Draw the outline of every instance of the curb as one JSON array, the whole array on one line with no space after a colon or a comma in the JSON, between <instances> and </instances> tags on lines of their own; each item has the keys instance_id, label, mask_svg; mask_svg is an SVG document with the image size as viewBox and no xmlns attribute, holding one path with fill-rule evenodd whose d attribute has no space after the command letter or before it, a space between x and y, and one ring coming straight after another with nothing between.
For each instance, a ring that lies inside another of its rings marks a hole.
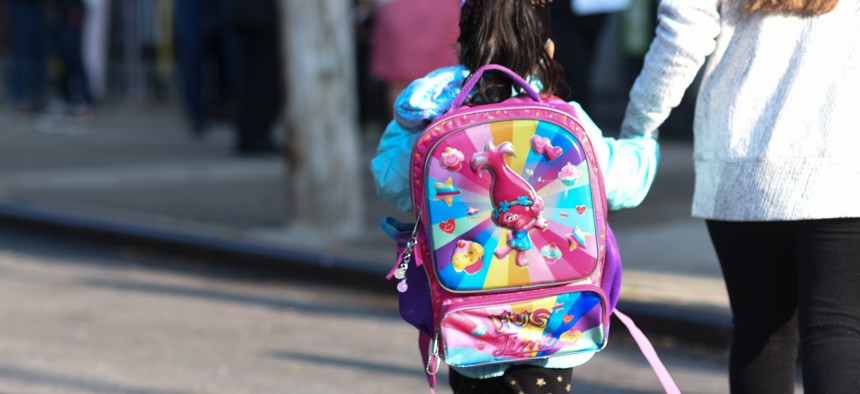
<instances>
[{"instance_id":1,"label":"curb","mask_svg":"<svg viewBox=\"0 0 860 394\"><path fill-rule=\"evenodd\" d=\"M348 257L279 248L252 242L233 239L135 222L17 203L0 202L0 225L36 232L48 232L79 240L109 244L131 243L143 247L195 256L217 264L240 264L244 266L303 279L312 282L333 283L347 283L363 290L388 292L392 288L382 273L367 268L368 264Z\"/></svg>"},{"instance_id":2,"label":"curb","mask_svg":"<svg viewBox=\"0 0 860 394\"><path fill-rule=\"evenodd\" d=\"M115 219L17 203L1 202L0 207L0 226L11 226L17 229L58 234L74 239L103 243L130 243L163 251L171 251L206 259L214 263L229 265L241 264L246 267L263 270L317 283L347 285L353 288L379 293L392 294L393 285L377 270L366 268L373 266L360 260L343 256L286 249L251 242ZM618 308L631 317L642 330L656 338L667 337L714 346L726 347L730 344L731 321L725 314L701 309L673 305L619 300Z\"/></svg>"}]
</instances>

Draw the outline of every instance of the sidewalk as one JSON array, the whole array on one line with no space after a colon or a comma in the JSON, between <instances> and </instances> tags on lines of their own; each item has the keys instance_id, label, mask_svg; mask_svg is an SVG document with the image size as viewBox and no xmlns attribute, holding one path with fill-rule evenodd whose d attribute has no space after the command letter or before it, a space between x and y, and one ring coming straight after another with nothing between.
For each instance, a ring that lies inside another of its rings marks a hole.
<instances>
[{"instance_id":1,"label":"sidewalk","mask_svg":"<svg viewBox=\"0 0 860 394\"><path fill-rule=\"evenodd\" d=\"M200 140L191 139L177 106L145 106L107 105L90 118L76 119L45 115L25 117L1 108L0 118L0 225L29 226L60 235L75 234L121 242L148 242L199 253L202 258L218 258L249 264L262 264L320 280L348 279L361 285L393 291L394 285L382 279L393 263L393 243L379 229L378 223L386 214L409 219L375 199L368 172L364 191L368 203L366 229L358 236L334 240L291 231L283 215L285 175L280 157L246 158L232 154L232 130L218 125ZM659 173L649 198L637 209L613 212L610 217L626 267L620 307L636 318L640 325L652 325L676 335L703 336L723 341L729 323L727 301L715 255L711 247L703 222L689 217L693 175L690 142L665 141L663 147ZM362 140L366 161L370 161L379 133L366 132ZM718 334L702 334L709 329Z\"/></svg>"}]
</instances>

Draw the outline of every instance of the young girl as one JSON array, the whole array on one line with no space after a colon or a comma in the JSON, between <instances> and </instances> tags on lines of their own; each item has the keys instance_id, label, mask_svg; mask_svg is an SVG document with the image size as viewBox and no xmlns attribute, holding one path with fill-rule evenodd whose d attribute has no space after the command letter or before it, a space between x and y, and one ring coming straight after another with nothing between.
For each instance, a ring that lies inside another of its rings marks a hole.
<instances>
[{"instance_id":1,"label":"young girl","mask_svg":"<svg viewBox=\"0 0 860 394\"><path fill-rule=\"evenodd\" d=\"M448 110L470 73L487 64L497 64L507 67L527 80L541 94L556 94L564 88L560 66L552 59L554 47L550 37L548 0L467 0L463 2L459 25L458 52L461 65L439 69L411 83L395 102L395 119L387 127L371 165L378 194L384 201L403 211L411 211L407 171L412 148L421 131L436 118ZM642 201L652 183L658 160L658 144L651 136L634 136L621 140L606 138L577 103L572 102L594 146L603 175L610 209L634 207ZM451 368L450 383L456 394L487 393L569 393L572 368L583 361L574 357L562 356L518 365L498 365L470 368ZM508 78L488 71L469 98L475 104L499 102L517 94Z\"/></svg>"}]
</instances>

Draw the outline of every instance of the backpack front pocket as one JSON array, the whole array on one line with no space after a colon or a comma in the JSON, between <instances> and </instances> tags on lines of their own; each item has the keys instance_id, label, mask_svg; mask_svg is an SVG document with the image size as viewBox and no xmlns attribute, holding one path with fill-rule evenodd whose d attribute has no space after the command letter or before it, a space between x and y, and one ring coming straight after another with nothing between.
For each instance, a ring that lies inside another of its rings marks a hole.
<instances>
[{"instance_id":1,"label":"backpack front pocket","mask_svg":"<svg viewBox=\"0 0 860 394\"><path fill-rule=\"evenodd\" d=\"M438 333L445 362L452 366L467 367L594 352L604 348L606 341L607 308L605 299L600 289L590 285L579 285L526 291L502 295L497 294L489 298L482 296L471 297L451 305L443 313Z\"/></svg>"}]
</instances>

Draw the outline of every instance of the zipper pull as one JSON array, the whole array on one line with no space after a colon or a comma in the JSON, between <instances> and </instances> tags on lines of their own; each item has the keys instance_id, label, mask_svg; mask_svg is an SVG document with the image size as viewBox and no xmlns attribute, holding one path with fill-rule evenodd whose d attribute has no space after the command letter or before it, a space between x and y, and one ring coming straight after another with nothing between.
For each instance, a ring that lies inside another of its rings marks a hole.
<instances>
[{"instance_id":1,"label":"zipper pull","mask_svg":"<svg viewBox=\"0 0 860 394\"><path fill-rule=\"evenodd\" d=\"M406 279L406 273L409 267L409 263L411 262L415 247L417 244L417 239L418 229L420 225L420 215L418 220L416 222L409 240L405 246L404 250L399 260L399 264L393 272L393 276L400 281L397 286L397 290L401 293L405 293L408 289L408 285Z\"/></svg>"},{"instance_id":2,"label":"zipper pull","mask_svg":"<svg viewBox=\"0 0 860 394\"><path fill-rule=\"evenodd\" d=\"M439 331L437 330L435 334L430 343L428 351L428 359L426 365L426 373L431 376L433 376L438 372L440 365L441 359L438 354L439 352Z\"/></svg>"},{"instance_id":3,"label":"zipper pull","mask_svg":"<svg viewBox=\"0 0 860 394\"><path fill-rule=\"evenodd\" d=\"M417 241L413 236L408 242L404 251L404 253L399 266L394 273L394 277L400 281L397 286L397 290L401 293L405 293L407 291L408 287L406 279L406 273L408 269L408 265L412 258L413 250Z\"/></svg>"}]
</instances>

